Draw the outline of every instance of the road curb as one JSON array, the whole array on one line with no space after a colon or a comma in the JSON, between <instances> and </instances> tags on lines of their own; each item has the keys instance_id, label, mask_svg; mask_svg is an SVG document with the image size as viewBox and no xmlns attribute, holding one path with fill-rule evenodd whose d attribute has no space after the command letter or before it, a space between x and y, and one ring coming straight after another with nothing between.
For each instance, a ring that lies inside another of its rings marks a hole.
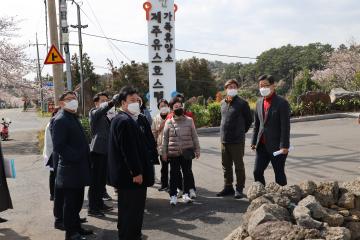
<instances>
[{"instance_id":1,"label":"road curb","mask_svg":"<svg viewBox=\"0 0 360 240\"><path fill-rule=\"evenodd\" d=\"M295 118L291 118L290 122L293 123L307 122L314 121L326 120L344 118L358 118L359 114L360 113L334 113L332 114L319 115L311 116L299 117ZM198 128L196 133L201 134L216 133L220 132L220 127L210 127L206 128Z\"/></svg>"}]
</instances>

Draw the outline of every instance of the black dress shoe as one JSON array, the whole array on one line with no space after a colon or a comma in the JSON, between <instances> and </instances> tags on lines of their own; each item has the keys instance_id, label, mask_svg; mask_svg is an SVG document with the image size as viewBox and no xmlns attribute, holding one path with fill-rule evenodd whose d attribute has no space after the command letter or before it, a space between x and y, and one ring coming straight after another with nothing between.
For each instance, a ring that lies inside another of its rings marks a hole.
<instances>
[{"instance_id":1,"label":"black dress shoe","mask_svg":"<svg viewBox=\"0 0 360 240\"><path fill-rule=\"evenodd\" d=\"M235 192L233 188L234 187L225 187L222 191L216 194L218 197L229 196L230 196L235 194Z\"/></svg>"},{"instance_id":2,"label":"black dress shoe","mask_svg":"<svg viewBox=\"0 0 360 240\"><path fill-rule=\"evenodd\" d=\"M65 231L65 228L63 223L61 222L62 223L56 222L55 221L54 228L62 231Z\"/></svg>"},{"instance_id":3,"label":"black dress shoe","mask_svg":"<svg viewBox=\"0 0 360 240\"><path fill-rule=\"evenodd\" d=\"M65 239L66 240L86 240L87 238L83 236L78 233L75 234L70 236L66 236Z\"/></svg>"},{"instance_id":4,"label":"black dress shoe","mask_svg":"<svg viewBox=\"0 0 360 240\"><path fill-rule=\"evenodd\" d=\"M102 211L96 210L89 210L88 212L88 216L95 217L105 217L105 215Z\"/></svg>"},{"instance_id":5,"label":"black dress shoe","mask_svg":"<svg viewBox=\"0 0 360 240\"><path fill-rule=\"evenodd\" d=\"M81 228L78 232L80 235L85 236L94 234L93 230Z\"/></svg>"},{"instance_id":6,"label":"black dress shoe","mask_svg":"<svg viewBox=\"0 0 360 240\"><path fill-rule=\"evenodd\" d=\"M80 218L80 223L84 223L88 222L86 218Z\"/></svg>"},{"instance_id":7,"label":"black dress shoe","mask_svg":"<svg viewBox=\"0 0 360 240\"><path fill-rule=\"evenodd\" d=\"M8 221L8 220L1 218L0 219L0 223L3 223Z\"/></svg>"}]
</instances>

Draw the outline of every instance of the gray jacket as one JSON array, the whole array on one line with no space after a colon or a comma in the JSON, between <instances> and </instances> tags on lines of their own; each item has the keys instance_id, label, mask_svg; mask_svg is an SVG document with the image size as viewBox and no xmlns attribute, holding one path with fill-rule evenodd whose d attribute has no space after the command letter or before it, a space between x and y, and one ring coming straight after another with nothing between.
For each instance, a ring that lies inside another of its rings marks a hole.
<instances>
[{"instance_id":1,"label":"gray jacket","mask_svg":"<svg viewBox=\"0 0 360 240\"><path fill-rule=\"evenodd\" d=\"M106 106L97 108L90 109L89 116L91 131L92 138L91 142L90 147L91 152L94 152L100 154L107 154L108 152L108 143L110 128L110 121L107 117L107 112L114 106L112 102L109 102Z\"/></svg>"},{"instance_id":2,"label":"gray jacket","mask_svg":"<svg viewBox=\"0 0 360 240\"><path fill-rule=\"evenodd\" d=\"M221 124L220 128L221 134L221 142L224 144L228 143L232 144L237 143L241 143L245 141L245 135L248 131L253 121L251 111L249 105L246 101L236 95L230 103L229 103L224 100L221 103Z\"/></svg>"},{"instance_id":3,"label":"gray jacket","mask_svg":"<svg viewBox=\"0 0 360 240\"><path fill-rule=\"evenodd\" d=\"M282 148L289 148L290 144L290 107L288 102L283 98L279 96L275 95L272 100L272 102L266 118L265 120L264 117L265 115L263 106L264 98L261 98L257 101L255 115L255 122L253 136L252 141L252 145L256 145L256 147L259 145L262 135L264 135L266 148L269 153L272 153Z\"/></svg>"}]
</instances>

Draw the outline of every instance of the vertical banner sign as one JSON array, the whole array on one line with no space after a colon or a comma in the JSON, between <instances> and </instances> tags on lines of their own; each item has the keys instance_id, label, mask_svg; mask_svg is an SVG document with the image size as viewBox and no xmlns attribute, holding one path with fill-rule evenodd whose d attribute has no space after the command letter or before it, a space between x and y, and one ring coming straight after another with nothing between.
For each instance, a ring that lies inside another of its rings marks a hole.
<instances>
[{"instance_id":1,"label":"vertical banner sign","mask_svg":"<svg viewBox=\"0 0 360 240\"><path fill-rule=\"evenodd\" d=\"M152 116L158 112L157 103L162 98L169 100L176 94L176 70L175 47L175 14L178 6L174 5L174 0L149 0L143 4L143 7L146 12L146 19L148 22L148 33L149 55L149 80L150 108L152 111Z\"/></svg>"}]
</instances>

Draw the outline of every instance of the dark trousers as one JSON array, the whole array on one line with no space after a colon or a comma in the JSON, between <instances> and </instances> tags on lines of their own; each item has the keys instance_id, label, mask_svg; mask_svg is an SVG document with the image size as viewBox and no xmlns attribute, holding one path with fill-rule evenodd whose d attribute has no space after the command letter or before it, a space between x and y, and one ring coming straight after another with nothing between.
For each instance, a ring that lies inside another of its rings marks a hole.
<instances>
[{"instance_id":1,"label":"dark trousers","mask_svg":"<svg viewBox=\"0 0 360 240\"><path fill-rule=\"evenodd\" d=\"M80 219L80 215L79 215L83 205L84 197L84 188L77 188L73 189L67 188L63 188L65 189L62 189L64 195L63 216L64 225L66 232L66 236L70 236L76 233L80 230L81 226Z\"/></svg>"},{"instance_id":2,"label":"dark trousers","mask_svg":"<svg viewBox=\"0 0 360 240\"><path fill-rule=\"evenodd\" d=\"M141 232L142 228L145 205L147 190L147 188L138 188L136 189L118 189L118 230L119 240L140 240L142 234Z\"/></svg>"},{"instance_id":3,"label":"dark trousers","mask_svg":"<svg viewBox=\"0 0 360 240\"><path fill-rule=\"evenodd\" d=\"M163 162L162 157L160 157L161 167L161 187L167 187L169 184L169 161L164 161Z\"/></svg>"},{"instance_id":4,"label":"dark trousers","mask_svg":"<svg viewBox=\"0 0 360 240\"><path fill-rule=\"evenodd\" d=\"M59 188L56 187L56 170L54 170L54 192L54 205L53 212L55 219L55 223L58 224L63 224L63 214L64 198L63 189Z\"/></svg>"},{"instance_id":5,"label":"dark trousers","mask_svg":"<svg viewBox=\"0 0 360 240\"><path fill-rule=\"evenodd\" d=\"M49 178L49 184L50 196L53 197L54 197L55 193L55 175L56 175L54 171L50 171Z\"/></svg>"},{"instance_id":6,"label":"dark trousers","mask_svg":"<svg viewBox=\"0 0 360 240\"><path fill-rule=\"evenodd\" d=\"M282 154L275 157L274 158L273 154L268 152L264 144L259 144L256 151L256 158L254 171L254 175L255 181L261 182L265 185L264 171L268 166L271 161L271 163L275 173L275 177L276 183L284 187L287 183L287 179L285 173L285 164L287 156L287 155Z\"/></svg>"},{"instance_id":7,"label":"dark trousers","mask_svg":"<svg viewBox=\"0 0 360 240\"><path fill-rule=\"evenodd\" d=\"M190 159L186 159L182 156L178 157L172 158L169 159L170 163L170 193L169 191L170 196L174 196L177 195L177 188L182 185L181 179L184 179L183 180L183 191L188 194L190 189L195 188L194 175L193 177L192 168L192 160ZM181 170L183 174L182 178L181 177Z\"/></svg>"},{"instance_id":8,"label":"dark trousers","mask_svg":"<svg viewBox=\"0 0 360 240\"><path fill-rule=\"evenodd\" d=\"M235 173L237 182L236 187L239 189L243 189L245 185L245 181L246 177L245 174L245 170L243 158L244 154L244 141L243 143L233 144L222 144L222 164L224 176L224 183L225 187L232 187L233 183L233 164L235 167Z\"/></svg>"},{"instance_id":9,"label":"dark trousers","mask_svg":"<svg viewBox=\"0 0 360 240\"><path fill-rule=\"evenodd\" d=\"M88 194L89 202L89 208L90 210L94 210L96 211L101 210L104 204L103 200L104 190L106 185L107 163L107 155L94 153L91 153L91 167L92 179Z\"/></svg>"}]
</instances>

